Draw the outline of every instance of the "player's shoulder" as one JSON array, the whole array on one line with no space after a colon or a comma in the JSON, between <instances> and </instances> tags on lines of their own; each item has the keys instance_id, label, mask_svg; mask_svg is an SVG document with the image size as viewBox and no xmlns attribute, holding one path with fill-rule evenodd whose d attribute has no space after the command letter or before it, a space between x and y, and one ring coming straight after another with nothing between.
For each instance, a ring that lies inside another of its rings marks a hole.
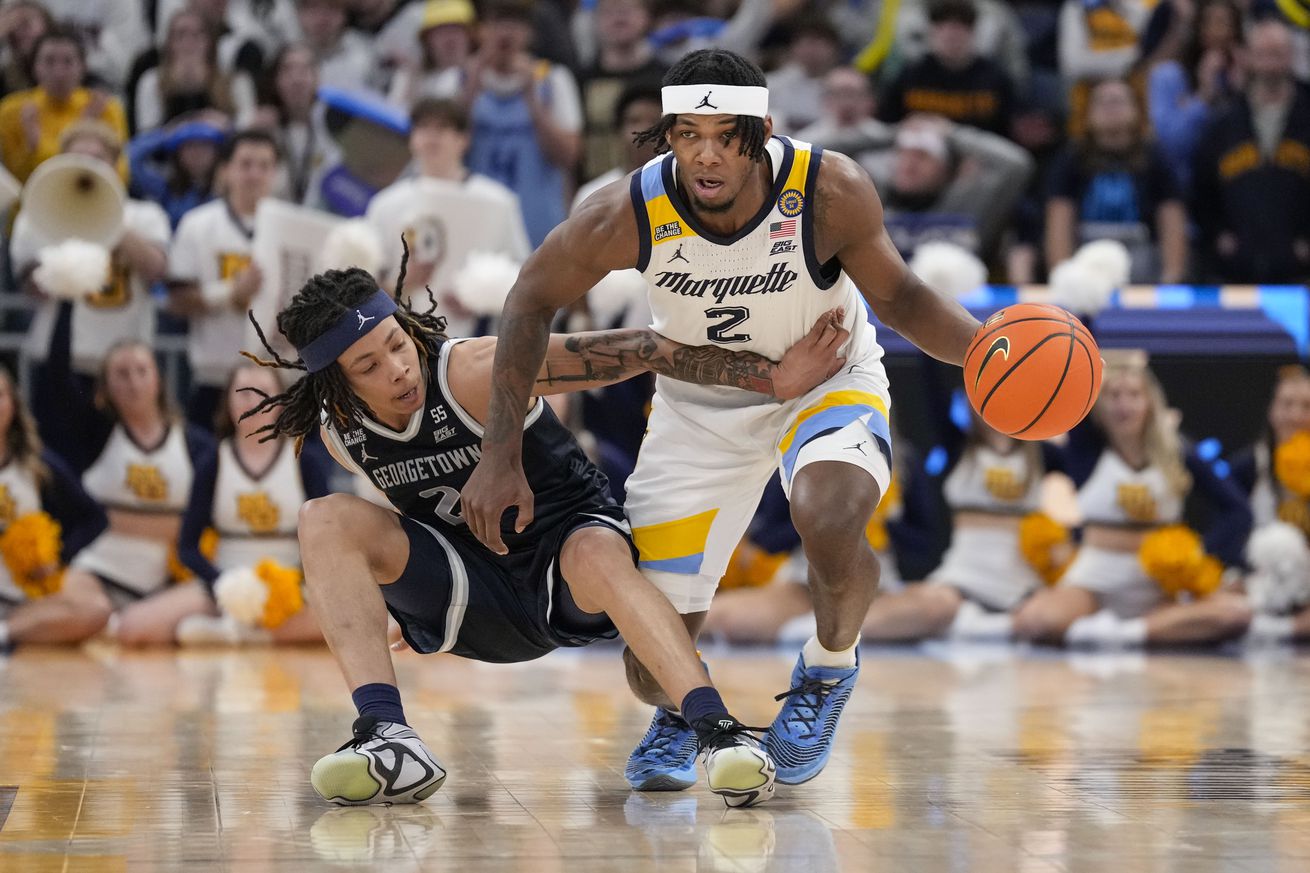
<instances>
[{"instance_id":1,"label":"player's shoulder","mask_svg":"<svg viewBox=\"0 0 1310 873\"><path fill-rule=\"evenodd\" d=\"M819 157L820 163L811 195L814 201L816 222L819 226L863 228L865 218L882 221L882 207L874 183L864 168L852 158L841 152L824 150Z\"/></svg>"},{"instance_id":2,"label":"player's shoulder","mask_svg":"<svg viewBox=\"0 0 1310 873\"><path fill-rule=\"evenodd\" d=\"M592 237L598 242L609 240L617 242L629 239L636 241L637 225L630 189L632 172L596 190L577 206L568 220L572 232L583 237Z\"/></svg>"}]
</instances>

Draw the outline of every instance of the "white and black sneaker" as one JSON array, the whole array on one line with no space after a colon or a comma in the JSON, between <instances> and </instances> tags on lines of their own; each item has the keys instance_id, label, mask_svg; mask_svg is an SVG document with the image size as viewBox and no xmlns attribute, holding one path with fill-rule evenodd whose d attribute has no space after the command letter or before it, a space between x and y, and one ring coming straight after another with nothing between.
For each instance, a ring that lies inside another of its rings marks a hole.
<instances>
[{"instance_id":1,"label":"white and black sneaker","mask_svg":"<svg viewBox=\"0 0 1310 873\"><path fill-rule=\"evenodd\" d=\"M332 803L348 805L419 803L440 789L446 777L446 772L412 729L402 724L378 720L370 716L360 716L353 724L354 737L335 752L318 760L311 771L311 784L319 795Z\"/></svg>"},{"instance_id":2,"label":"white and black sneaker","mask_svg":"<svg viewBox=\"0 0 1310 873\"><path fill-rule=\"evenodd\" d=\"M704 764L710 789L722 797L728 807L745 807L757 805L770 799L774 796L776 768L773 760L757 738L749 732L763 730L759 728L748 728L730 717L721 719L711 725L699 723L700 747L705 756Z\"/></svg>"}]
</instances>

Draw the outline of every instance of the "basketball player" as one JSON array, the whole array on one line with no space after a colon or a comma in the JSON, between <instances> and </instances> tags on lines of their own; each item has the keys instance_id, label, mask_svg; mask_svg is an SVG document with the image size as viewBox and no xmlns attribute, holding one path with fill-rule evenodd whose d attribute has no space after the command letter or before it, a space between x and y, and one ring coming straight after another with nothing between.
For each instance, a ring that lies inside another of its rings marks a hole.
<instances>
[{"instance_id":1,"label":"basketball player","mask_svg":"<svg viewBox=\"0 0 1310 873\"><path fill-rule=\"evenodd\" d=\"M226 185L225 196L190 210L180 221L169 255L169 309L189 320L188 357L192 372L193 388L187 411L188 420L202 427L210 428L233 363L234 350L240 348L246 336L245 313L262 286L262 273L252 258L255 215L260 201L269 196L275 183L279 157L275 140L265 131L249 130L236 133L224 146L219 165Z\"/></svg>"},{"instance_id":2,"label":"basketball player","mask_svg":"<svg viewBox=\"0 0 1310 873\"><path fill-rule=\"evenodd\" d=\"M310 781L323 798L343 804L417 802L436 791L446 774L406 722L387 645L385 603L411 648L501 663L533 659L556 647L583 645L621 633L684 712L705 751L708 783L731 807L755 804L772 796L775 767L754 738L726 711L672 606L637 570L626 520L607 492L605 479L538 395L595 387L649 369L677 378L747 388L780 397L798 396L842 367L834 348L846 338L840 310L821 315L809 336L778 365L748 352L687 348L647 330L601 332L556 338L518 417L528 473L539 510L535 523L504 533L509 547L494 555L474 539L460 513L460 491L479 462L496 339L449 340L442 320L410 311L398 286L393 299L363 270L329 271L310 280L279 315L278 326L304 363L272 362L307 372L286 393L266 398L247 415L278 407L278 417L263 431L301 439L318 427L338 463L376 484L401 514L342 493L307 502L301 513L299 536L310 601L360 709L353 740L315 765Z\"/></svg>"},{"instance_id":3,"label":"basketball player","mask_svg":"<svg viewBox=\"0 0 1310 873\"><path fill-rule=\"evenodd\" d=\"M774 357L800 337L821 311L841 305L851 337L846 352L850 366L803 397L780 404L742 390L659 381L648 432L628 488L627 506L645 574L671 601L694 635L699 631L717 584L770 476L778 468L807 557L818 631L805 645L766 741L783 783L800 783L817 775L829 757L837 720L857 678L859 628L877 587L878 567L864 530L889 482L888 390L879 347L863 306L934 357L959 365L978 323L956 302L928 288L910 273L886 235L879 198L869 177L849 158L773 135L764 76L754 64L727 50L692 51L665 74L661 124L639 135L667 153L628 178L593 195L528 261L504 309L484 449L486 458L464 491L465 518L481 540L502 554L501 519L507 507L517 508L516 531L534 521L533 499L519 460L522 438L517 421L540 368L551 315L610 271L636 267L648 280L655 330L686 344L710 343ZM695 739L638 654L628 651L629 680L639 697L659 706L650 730L629 761L628 779L639 789L685 788L695 781Z\"/></svg>"}]
</instances>

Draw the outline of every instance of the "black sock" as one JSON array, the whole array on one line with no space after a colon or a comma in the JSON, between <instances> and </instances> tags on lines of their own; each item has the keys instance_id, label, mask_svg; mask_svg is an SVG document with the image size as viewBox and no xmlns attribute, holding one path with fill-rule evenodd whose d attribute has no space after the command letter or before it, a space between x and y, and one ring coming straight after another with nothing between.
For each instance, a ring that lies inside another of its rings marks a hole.
<instances>
[{"instance_id":1,"label":"black sock","mask_svg":"<svg viewBox=\"0 0 1310 873\"><path fill-rule=\"evenodd\" d=\"M352 698L360 716L372 716L381 721L391 722L407 726L400 695L396 686L384 683L371 683L359 687L352 692Z\"/></svg>"},{"instance_id":2,"label":"black sock","mask_svg":"<svg viewBox=\"0 0 1310 873\"><path fill-rule=\"evenodd\" d=\"M718 727L721 720L726 719L733 720L716 688L709 686L702 686L693 689L683 698L681 710L682 716L701 737Z\"/></svg>"}]
</instances>

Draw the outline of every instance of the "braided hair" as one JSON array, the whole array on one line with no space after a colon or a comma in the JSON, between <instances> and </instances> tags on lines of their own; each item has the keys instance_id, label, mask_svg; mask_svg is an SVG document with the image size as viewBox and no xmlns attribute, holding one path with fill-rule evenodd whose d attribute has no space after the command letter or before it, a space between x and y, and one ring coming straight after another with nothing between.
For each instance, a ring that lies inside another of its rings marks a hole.
<instances>
[{"instance_id":1,"label":"braided hair","mask_svg":"<svg viewBox=\"0 0 1310 873\"><path fill-rule=\"evenodd\" d=\"M662 79L662 86L691 85L725 85L767 87L764 75L756 65L740 55L724 49L703 49L689 53L671 67ZM739 152L757 162L764 159L766 141L764 119L752 116L738 115L734 135L738 143ZM634 143L640 146L651 145L658 155L670 150L666 137L676 123L676 115L666 113L656 125L634 135Z\"/></svg>"},{"instance_id":2,"label":"braided hair","mask_svg":"<svg viewBox=\"0 0 1310 873\"><path fill-rule=\"evenodd\" d=\"M317 372L308 372L303 360L287 361L272 348L252 312L247 314L271 360L243 351L242 355L264 367L303 371L303 375L282 394L270 395L253 386L239 389L259 394L262 402L241 416L241 420L276 407L280 410L275 420L257 430L260 443L286 436L295 439L297 455L304 440L325 418L340 430L370 414L353 390L337 361ZM365 270L353 268L345 270L329 270L311 277L277 316L277 328L295 348L303 348L331 328L343 316L379 290L374 277ZM446 338L446 319L433 314L437 305L430 288L426 289L430 307L424 312L416 312L401 295L410 251L402 238L403 255L393 297L399 309L393 315L416 345L420 360L426 365Z\"/></svg>"}]
</instances>

